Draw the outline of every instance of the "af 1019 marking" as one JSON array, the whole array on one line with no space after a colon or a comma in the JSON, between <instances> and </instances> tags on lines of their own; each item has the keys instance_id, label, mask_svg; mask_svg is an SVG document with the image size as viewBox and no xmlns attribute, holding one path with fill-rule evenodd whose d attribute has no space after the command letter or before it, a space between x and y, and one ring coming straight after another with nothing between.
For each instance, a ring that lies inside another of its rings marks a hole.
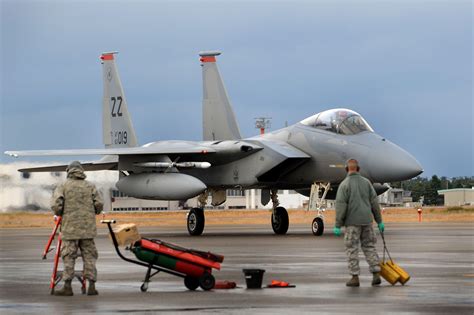
<instances>
[{"instance_id":1,"label":"af 1019 marking","mask_svg":"<svg viewBox=\"0 0 474 315\"><path fill-rule=\"evenodd\" d=\"M115 132L110 132L112 145L113 144L118 145L123 144L127 144L128 138L127 131L113 131Z\"/></svg>"},{"instance_id":2,"label":"af 1019 marking","mask_svg":"<svg viewBox=\"0 0 474 315\"><path fill-rule=\"evenodd\" d=\"M118 97L111 97L111 101L113 101L111 113L112 118L113 117L117 117L117 116L121 117L122 115L121 109L122 101L122 97L120 96L116 96ZM118 107L117 108L117 112L115 112L115 106L117 101L119 101Z\"/></svg>"}]
</instances>

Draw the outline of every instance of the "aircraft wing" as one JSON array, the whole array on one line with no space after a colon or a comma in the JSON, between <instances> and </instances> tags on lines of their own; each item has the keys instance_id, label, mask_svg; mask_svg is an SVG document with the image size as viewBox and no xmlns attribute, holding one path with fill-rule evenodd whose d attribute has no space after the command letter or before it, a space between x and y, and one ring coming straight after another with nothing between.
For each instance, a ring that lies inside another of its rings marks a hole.
<instances>
[{"instance_id":1,"label":"aircraft wing","mask_svg":"<svg viewBox=\"0 0 474 315\"><path fill-rule=\"evenodd\" d=\"M117 170L117 162L99 163L101 162L93 162L87 163L81 163L85 171L89 171L112 170ZM26 168L20 169L17 171L24 172L62 172L66 170L68 164L56 164L58 165L53 165L38 167Z\"/></svg>"},{"instance_id":2,"label":"aircraft wing","mask_svg":"<svg viewBox=\"0 0 474 315\"><path fill-rule=\"evenodd\" d=\"M121 156L129 162L159 162L163 161L162 157L166 157L170 161L178 160L182 162L192 161L197 162L209 162L213 165L223 164L237 160L262 149L263 148L255 144L242 141L227 141L205 142L181 141L159 141L139 147L116 148L94 149L48 150L14 151L6 151L5 154L15 157L34 156L69 156L92 155L105 155L100 161L87 162L81 163L86 171L111 170L118 170L118 163ZM20 172L46 172L65 171L67 165L50 165L39 167L21 169Z\"/></svg>"},{"instance_id":3,"label":"aircraft wing","mask_svg":"<svg viewBox=\"0 0 474 315\"><path fill-rule=\"evenodd\" d=\"M4 153L12 157L35 156L69 156L92 155L140 155L145 154L158 155L181 154L215 153L216 151L211 147L203 145L199 145L197 142L185 141L162 141L139 147L115 148L93 149L81 149L59 150L41 150L19 151L7 151Z\"/></svg>"},{"instance_id":4,"label":"aircraft wing","mask_svg":"<svg viewBox=\"0 0 474 315\"><path fill-rule=\"evenodd\" d=\"M91 171L112 170L117 170L118 162L118 156L104 156L103 158L97 161L87 161L81 163L85 171ZM18 171L23 172L62 172L66 170L68 164L52 164L36 167L32 167L19 169Z\"/></svg>"}]
</instances>

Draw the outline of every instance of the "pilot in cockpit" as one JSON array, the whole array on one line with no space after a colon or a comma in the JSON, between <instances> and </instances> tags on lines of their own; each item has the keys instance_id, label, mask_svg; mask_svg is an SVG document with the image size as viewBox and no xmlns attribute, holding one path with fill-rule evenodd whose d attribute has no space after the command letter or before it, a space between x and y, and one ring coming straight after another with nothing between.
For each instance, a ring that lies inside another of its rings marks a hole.
<instances>
[{"instance_id":1,"label":"pilot in cockpit","mask_svg":"<svg viewBox=\"0 0 474 315\"><path fill-rule=\"evenodd\" d=\"M326 131L344 135L354 135L366 131L373 132L373 130L363 118L356 112L346 109L333 109L331 110L327 110L301 121L302 124Z\"/></svg>"}]
</instances>

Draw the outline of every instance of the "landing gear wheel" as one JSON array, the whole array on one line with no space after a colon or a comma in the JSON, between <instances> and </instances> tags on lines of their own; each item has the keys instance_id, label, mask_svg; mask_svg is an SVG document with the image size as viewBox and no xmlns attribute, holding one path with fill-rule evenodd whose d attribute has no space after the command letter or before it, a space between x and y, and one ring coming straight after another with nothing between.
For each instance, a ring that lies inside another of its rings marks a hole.
<instances>
[{"instance_id":1,"label":"landing gear wheel","mask_svg":"<svg viewBox=\"0 0 474 315\"><path fill-rule=\"evenodd\" d=\"M146 292L148 288L148 282L146 282L142 284L140 288L141 292Z\"/></svg>"},{"instance_id":2,"label":"landing gear wheel","mask_svg":"<svg viewBox=\"0 0 474 315\"><path fill-rule=\"evenodd\" d=\"M205 272L199 279L199 285L203 290L207 291L212 289L215 285L215 279L213 275L207 272Z\"/></svg>"},{"instance_id":3,"label":"landing gear wheel","mask_svg":"<svg viewBox=\"0 0 474 315\"><path fill-rule=\"evenodd\" d=\"M288 230L289 224L289 220L287 210L283 207L278 207L273 211L272 215L271 220L273 230L275 234L284 235Z\"/></svg>"},{"instance_id":4,"label":"landing gear wheel","mask_svg":"<svg viewBox=\"0 0 474 315\"><path fill-rule=\"evenodd\" d=\"M324 228L324 223L322 219L323 218L317 217L312 221L312 231L313 235L317 236L321 236L323 234Z\"/></svg>"},{"instance_id":5,"label":"landing gear wheel","mask_svg":"<svg viewBox=\"0 0 474 315\"><path fill-rule=\"evenodd\" d=\"M201 235L204 229L205 223L205 221L204 210L200 208L192 208L189 212L187 218L187 228L190 235L196 236Z\"/></svg>"},{"instance_id":6,"label":"landing gear wheel","mask_svg":"<svg viewBox=\"0 0 474 315\"><path fill-rule=\"evenodd\" d=\"M184 284L186 288L193 291L196 290L199 286L199 279L194 277L186 276L184 279Z\"/></svg>"}]
</instances>

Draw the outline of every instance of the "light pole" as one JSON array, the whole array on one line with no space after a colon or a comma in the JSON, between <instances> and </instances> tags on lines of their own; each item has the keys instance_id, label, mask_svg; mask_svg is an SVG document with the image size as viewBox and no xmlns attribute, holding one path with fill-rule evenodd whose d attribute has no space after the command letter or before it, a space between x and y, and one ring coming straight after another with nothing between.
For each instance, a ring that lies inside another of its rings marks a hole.
<instances>
[{"instance_id":1,"label":"light pole","mask_svg":"<svg viewBox=\"0 0 474 315\"><path fill-rule=\"evenodd\" d=\"M260 130L260 134L262 135L265 133L265 129L270 128L271 126L271 117L258 117L253 119L255 119L255 127Z\"/></svg>"},{"instance_id":2,"label":"light pole","mask_svg":"<svg viewBox=\"0 0 474 315\"><path fill-rule=\"evenodd\" d=\"M255 119L255 127L260 130L260 135L263 135L265 132L265 130L271 127L271 117L258 117L253 119ZM256 197L256 193L255 189L251 189L250 192L250 208L255 209L256 207L256 203L255 199Z\"/></svg>"}]
</instances>

